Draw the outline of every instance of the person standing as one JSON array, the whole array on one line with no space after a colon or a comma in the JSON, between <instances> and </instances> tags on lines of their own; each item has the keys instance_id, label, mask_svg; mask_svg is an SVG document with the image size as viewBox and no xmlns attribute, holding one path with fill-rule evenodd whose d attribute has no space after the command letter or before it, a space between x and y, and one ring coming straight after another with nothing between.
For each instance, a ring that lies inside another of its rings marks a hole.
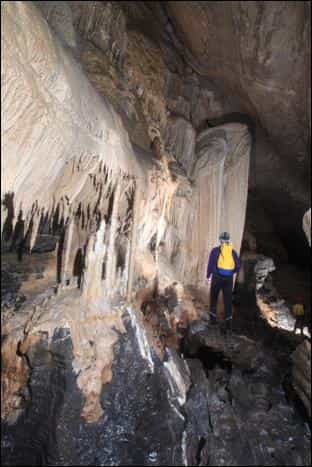
<instances>
[{"instance_id":1,"label":"person standing","mask_svg":"<svg viewBox=\"0 0 312 467\"><path fill-rule=\"evenodd\" d=\"M210 308L209 312L211 324L217 324L217 301L220 290L222 290L223 294L225 318L224 319L224 331L230 330L230 326L232 317L232 301L233 279L234 274L238 272L240 268L240 260L230 241L230 236L228 232L222 232L219 237L220 245L212 249L209 258L207 272L207 276L208 282L211 278L210 301Z\"/></svg>"},{"instance_id":2,"label":"person standing","mask_svg":"<svg viewBox=\"0 0 312 467\"><path fill-rule=\"evenodd\" d=\"M296 319L295 325L294 328L294 333L296 333L296 330L299 329L301 335L303 334L304 320L305 310L302 298L301 297L297 297L296 302L293 306L293 314L295 315Z\"/></svg>"}]
</instances>

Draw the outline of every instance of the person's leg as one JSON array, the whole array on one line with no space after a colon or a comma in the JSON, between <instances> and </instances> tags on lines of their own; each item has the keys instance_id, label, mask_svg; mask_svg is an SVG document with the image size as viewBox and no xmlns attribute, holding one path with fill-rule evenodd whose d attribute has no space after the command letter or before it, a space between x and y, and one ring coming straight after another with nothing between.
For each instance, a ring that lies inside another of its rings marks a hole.
<instances>
[{"instance_id":1,"label":"person's leg","mask_svg":"<svg viewBox=\"0 0 312 467\"><path fill-rule=\"evenodd\" d=\"M300 329L301 335L303 335L304 321L304 316L300 316Z\"/></svg>"},{"instance_id":2,"label":"person's leg","mask_svg":"<svg viewBox=\"0 0 312 467\"><path fill-rule=\"evenodd\" d=\"M217 302L218 296L220 289L220 280L216 276L212 276L211 286L210 293L210 311L209 309L210 321L212 323L216 323L217 321Z\"/></svg>"},{"instance_id":3,"label":"person's leg","mask_svg":"<svg viewBox=\"0 0 312 467\"><path fill-rule=\"evenodd\" d=\"M229 278L224 279L222 287L223 292L224 304L224 312L225 316L224 317L227 330L228 329L229 329L232 317L232 295L233 281L233 277Z\"/></svg>"}]
</instances>

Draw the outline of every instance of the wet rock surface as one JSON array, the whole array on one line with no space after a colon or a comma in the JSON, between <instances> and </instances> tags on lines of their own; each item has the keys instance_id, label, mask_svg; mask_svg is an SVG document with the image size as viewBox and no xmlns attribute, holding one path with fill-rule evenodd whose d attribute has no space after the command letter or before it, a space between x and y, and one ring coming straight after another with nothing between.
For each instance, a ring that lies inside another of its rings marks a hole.
<instances>
[{"instance_id":1,"label":"wet rock surface","mask_svg":"<svg viewBox=\"0 0 312 467\"><path fill-rule=\"evenodd\" d=\"M104 415L95 423L87 424L80 416L84 398L77 386L71 366L72 357L72 348L70 335L66 329L59 329L54 335L50 344L44 339L27 353L27 358L31 371L29 379L29 394L24 413L14 426L5 425L3 432L2 451L4 465L182 465L183 454L181 440L184 423L184 419L178 399L179 391L162 363L153 355L154 362L152 371L147 361L140 357L140 347L128 316L126 316L127 334L121 338L116 347L112 381L105 388L101 396L101 404L104 409Z\"/></svg>"},{"instance_id":2,"label":"wet rock surface","mask_svg":"<svg viewBox=\"0 0 312 467\"><path fill-rule=\"evenodd\" d=\"M295 352L291 356L293 364L292 367L292 382L295 390L298 394L311 418L311 342L305 340L296 348Z\"/></svg>"},{"instance_id":3,"label":"wet rock surface","mask_svg":"<svg viewBox=\"0 0 312 467\"><path fill-rule=\"evenodd\" d=\"M204 430L197 432L201 439L200 464L195 463L195 449L190 454L190 465L306 465L309 461L310 430L308 425L288 402L283 387L283 372L278 361L266 351L264 347L251 341L246 345L242 340L242 336L233 335L225 339L214 329L194 323L188 338L187 348L191 350L195 359L190 368L196 367L197 357L204 363L206 378L196 370L202 397L206 402L201 404L201 414L205 413L209 423ZM187 405L194 406L191 389ZM235 347L240 349L235 356Z\"/></svg>"},{"instance_id":4,"label":"wet rock surface","mask_svg":"<svg viewBox=\"0 0 312 467\"><path fill-rule=\"evenodd\" d=\"M310 430L305 420L287 399L283 386L285 371L277 358L260 343L234 333L226 338L216 326L212 328L205 321L195 321L190 325L180 356L174 351L167 349L162 362L149 344L144 330L132 313L125 312L123 317L126 333L121 335L114 347L114 358L111 381L103 387L100 398L103 413L96 422L87 423L81 416L85 400L73 371L73 355L71 335L67 328L57 329L49 341L43 333L40 339L28 348L19 350L29 368L28 384L23 390L22 412L16 422L3 425L2 458L5 465L279 465L309 465Z\"/></svg>"}]
</instances>

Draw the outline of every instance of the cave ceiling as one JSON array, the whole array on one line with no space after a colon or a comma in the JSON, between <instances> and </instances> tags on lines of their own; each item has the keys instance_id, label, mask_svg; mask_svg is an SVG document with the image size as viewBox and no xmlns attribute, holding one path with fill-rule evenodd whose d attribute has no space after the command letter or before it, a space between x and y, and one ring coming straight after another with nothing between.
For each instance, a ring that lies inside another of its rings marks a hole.
<instances>
[{"instance_id":1,"label":"cave ceiling","mask_svg":"<svg viewBox=\"0 0 312 467\"><path fill-rule=\"evenodd\" d=\"M183 56L185 61L200 75L214 81L225 94L236 96L240 108L232 109L247 113L264 129L274 147L303 180L307 181L307 170L310 166L310 66L310 2L260 2L170 1L162 3L168 17L172 31L184 48L179 51ZM150 4L159 2L131 2L145 4L137 15L138 19L143 16L143 11L153 10L154 16L157 20L156 6ZM134 7L131 13L134 17Z\"/></svg>"},{"instance_id":2,"label":"cave ceiling","mask_svg":"<svg viewBox=\"0 0 312 467\"><path fill-rule=\"evenodd\" d=\"M187 47L186 58L200 74L209 76L221 85L225 92L234 93L238 96L247 113L257 120L269 135L272 142L276 148L291 165L305 170L309 164L310 145L309 136L310 115L309 94L310 84L308 80L310 71L309 31L310 23L309 2L169 2L167 4L168 14L174 25L177 33Z\"/></svg>"}]
</instances>

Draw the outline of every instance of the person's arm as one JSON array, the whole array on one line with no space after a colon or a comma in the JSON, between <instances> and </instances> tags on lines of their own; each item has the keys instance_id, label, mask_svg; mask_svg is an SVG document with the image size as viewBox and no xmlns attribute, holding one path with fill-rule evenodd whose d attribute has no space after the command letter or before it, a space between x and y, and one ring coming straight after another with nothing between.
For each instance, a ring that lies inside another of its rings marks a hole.
<instances>
[{"instance_id":1,"label":"person's arm","mask_svg":"<svg viewBox=\"0 0 312 467\"><path fill-rule=\"evenodd\" d=\"M209 281L209 279L210 277L212 272L211 263L212 255L212 251L209 256L209 259L207 267L207 272L206 276Z\"/></svg>"},{"instance_id":2,"label":"person's arm","mask_svg":"<svg viewBox=\"0 0 312 467\"><path fill-rule=\"evenodd\" d=\"M209 258L208 266L207 271L207 279L209 280L210 277L214 271L216 251L215 247L211 252Z\"/></svg>"},{"instance_id":3,"label":"person's arm","mask_svg":"<svg viewBox=\"0 0 312 467\"><path fill-rule=\"evenodd\" d=\"M235 264L235 268L234 273L238 272L240 269L241 265L240 260L235 250L233 250L233 255Z\"/></svg>"}]
</instances>

